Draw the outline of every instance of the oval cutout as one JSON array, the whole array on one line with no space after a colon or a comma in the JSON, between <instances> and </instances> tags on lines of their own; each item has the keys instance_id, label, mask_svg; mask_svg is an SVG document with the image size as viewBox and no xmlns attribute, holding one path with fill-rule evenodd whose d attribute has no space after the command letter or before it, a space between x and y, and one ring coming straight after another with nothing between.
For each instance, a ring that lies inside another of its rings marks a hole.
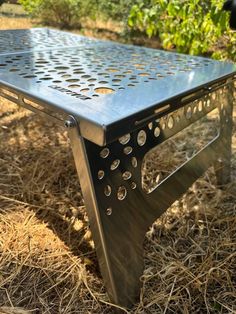
<instances>
[{"instance_id":1,"label":"oval cutout","mask_svg":"<svg viewBox=\"0 0 236 314\"><path fill-rule=\"evenodd\" d=\"M110 88L102 87L100 88L96 88L95 91L96 93L103 94L110 94L114 92L114 90Z\"/></svg>"}]
</instances>

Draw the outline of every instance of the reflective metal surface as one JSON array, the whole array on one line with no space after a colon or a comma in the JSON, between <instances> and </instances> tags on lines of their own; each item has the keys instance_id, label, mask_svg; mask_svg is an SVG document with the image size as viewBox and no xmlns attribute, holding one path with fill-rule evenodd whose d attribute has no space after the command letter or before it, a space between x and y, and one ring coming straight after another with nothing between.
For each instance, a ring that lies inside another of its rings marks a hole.
<instances>
[{"instance_id":1,"label":"reflective metal surface","mask_svg":"<svg viewBox=\"0 0 236 314\"><path fill-rule=\"evenodd\" d=\"M49 49L54 50L60 48L78 46L78 44L87 43L92 39L66 32L43 28L26 29L8 30L1 30L0 35L0 54L19 53L24 52L45 50Z\"/></svg>"},{"instance_id":2,"label":"reflective metal surface","mask_svg":"<svg viewBox=\"0 0 236 314\"><path fill-rule=\"evenodd\" d=\"M233 93L234 89L233 84L230 80L227 85L196 100L188 103L183 107L168 114L157 120L153 119L150 123L120 138L104 147L100 147L89 141L82 138L79 133L79 125L69 131L75 160L90 221L100 267L110 299L115 303L128 308L136 301L139 294L141 284L140 277L143 271L143 241L146 233L151 224L203 174L211 165L215 165L219 185L228 182L230 178L230 166L232 123L232 108L234 100ZM150 194L142 189L142 178L141 167L144 156L152 148L162 143L190 125L214 110L219 112L221 125L219 134L191 158L167 177Z\"/></svg>"},{"instance_id":3,"label":"reflective metal surface","mask_svg":"<svg viewBox=\"0 0 236 314\"><path fill-rule=\"evenodd\" d=\"M157 109L170 105L170 111L177 106L182 107L181 99L192 92L199 92L217 82L222 82L236 73L236 66L232 64L199 57L195 57L152 49L119 44L107 41L93 40L80 36L58 31L43 29L4 31L0 32L0 40L2 44L0 50L0 86L7 88L22 98L30 96L34 101L43 103L46 108L57 113L73 115L79 121L81 135L99 145L103 145L107 142L112 142L120 136L134 129L139 120L147 119L154 114Z\"/></svg>"},{"instance_id":4,"label":"reflective metal surface","mask_svg":"<svg viewBox=\"0 0 236 314\"><path fill-rule=\"evenodd\" d=\"M129 307L137 300L143 268L143 240L148 227L177 199L181 196L194 181L211 165L215 166L218 184L222 185L230 180L230 168L232 121L232 109L234 98L236 65L196 57L91 39L67 33L44 29L33 30L7 31L0 31L0 95L42 115L49 117L59 123L64 123L68 130L97 252L100 267L111 301L125 307ZM167 177L148 194L143 190L141 168L143 159L147 152L216 109L220 114L220 132L210 142Z\"/></svg>"}]
</instances>

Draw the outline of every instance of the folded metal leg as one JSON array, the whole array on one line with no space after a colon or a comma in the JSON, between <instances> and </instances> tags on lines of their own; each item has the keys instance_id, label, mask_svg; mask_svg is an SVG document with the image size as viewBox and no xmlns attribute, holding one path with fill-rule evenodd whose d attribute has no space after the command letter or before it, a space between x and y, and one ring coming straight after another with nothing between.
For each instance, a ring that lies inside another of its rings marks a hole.
<instances>
[{"instance_id":1,"label":"folded metal leg","mask_svg":"<svg viewBox=\"0 0 236 314\"><path fill-rule=\"evenodd\" d=\"M223 89L213 94L197 100L178 110L137 130L104 147L100 147L89 141L82 138L79 134L79 126L73 118L69 129L69 135L84 198L89 217L90 225L97 253L100 268L111 302L128 308L137 300L141 283L140 278L143 272L143 243L145 234L152 223L202 175L212 164L216 164L218 159L218 152L224 160L224 174L220 175L222 170L217 169L217 178L226 178L225 173L229 171L229 167L225 160L229 160L232 122L231 116L232 112L232 104L224 99L227 91ZM221 134L213 140L174 172L149 194L142 189L142 162L145 155L151 149L165 141L198 120L218 106L221 119ZM223 147L227 148L223 154ZM223 100L219 100L221 94ZM189 110L192 114L189 118Z\"/></svg>"},{"instance_id":2,"label":"folded metal leg","mask_svg":"<svg viewBox=\"0 0 236 314\"><path fill-rule=\"evenodd\" d=\"M143 242L147 225L151 221L147 220L148 214L145 210L146 204L142 196L137 190L137 185L132 177L132 181L128 180L129 175L127 172L125 180L122 177L123 172L120 168L121 164L116 158L114 161L112 156L114 152L103 149L81 138L78 133L78 128L74 128L69 132L73 151L88 214L92 233L96 248L100 269L103 276L106 288L111 301L122 306L128 307L136 301L139 294L140 284L139 278L142 274L143 268ZM122 167L127 167L123 162ZM120 181L125 181L121 186ZM127 165L128 168L133 165Z\"/></svg>"},{"instance_id":3,"label":"folded metal leg","mask_svg":"<svg viewBox=\"0 0 236 314\"><path fill-rule=\"evenodd\" d=\"M222 91L220 98L219 104L220 112L220 134L221 142L218 152L217 150L218 158L215 164L215 170L217 182L217 185L222 186L230 182L231 166L231 157L232 151L231 147L232 141L232 131L233 121L232 117L233 109L234 95L233 93L234 89L233 85L228 86L230 87L225 87Z\"/></svg>"}]
</instances>

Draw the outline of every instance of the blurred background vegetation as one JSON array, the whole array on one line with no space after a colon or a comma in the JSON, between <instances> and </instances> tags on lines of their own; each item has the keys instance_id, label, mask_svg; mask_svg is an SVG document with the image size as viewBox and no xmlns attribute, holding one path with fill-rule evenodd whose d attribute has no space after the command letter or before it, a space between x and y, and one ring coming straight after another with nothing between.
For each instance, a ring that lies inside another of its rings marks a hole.
<instances>
[{"instance_id":1,"label":"blurred background vegetation","mask_svg":"<svg viewBox=\"0 0 236 314\"><path fill-rule=\"evenodd\" d=\"M83 29L83 23L85 19L98 20L110 20L115 23L118 22L122 24L122 34L123 39L130 40L135 37L146 37L153 40L158 40L160 47L169 50L175 50L179 52L197 55L203 55L219 59L228 59L236 61L236 33L229 29L229 13L222 11L224 0L119 0L56 0L17 0L23 7L26 13L31 17L38 20L42 25L48 25L65 29Z\"/></svg>"}]
</instances>

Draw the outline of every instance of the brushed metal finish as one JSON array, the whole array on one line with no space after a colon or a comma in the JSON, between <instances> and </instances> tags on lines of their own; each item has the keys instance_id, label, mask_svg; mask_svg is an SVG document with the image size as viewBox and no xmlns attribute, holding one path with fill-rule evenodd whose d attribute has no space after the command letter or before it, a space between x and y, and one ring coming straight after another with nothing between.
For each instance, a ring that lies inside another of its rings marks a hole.
<instances>
[{"instance_id":1,"label":"brushed metal finish","mask_svg":"<svg viewBox=\"0 0 236 314\"><path fill-rule=\"evenodd\" d=\"M143 270L143 241L149 226L177 199L187 190L189 186L211 166L215 166L218 184L222 185L230 180L230 168L232 121L232 108L235 96L235 81L236 66L232 64L213 60L98 40L88 39L82 36L45 29L0 31L0 95L39 114L52 119L67 127L93 236L96 247L99 264L110 299L116 304L129 308L137 299L141 284L140 280ZM163 180L150 194L143 191L141 168L144 155L154 148L217 108L220 116L220 130L216 137L190 159Z\"/></svg>"},{"instance_id":2,"label":"brushed metal finish","mask_svg":"<svg viewBox=\"0 0 236 314\"><path fill-rule=\"evenodd\" d=\"M230 86L227 89L223 90L219 101L218 102L218 106L220 106L220 123L221 131L220 129L221 137L221 141L220 146L218 152L218 156L217 160L214 165L217 180L217 184L222 187L231 181L231 166L232 144L233 118L233 107L236 103L235 92L236 83L228 85Z\"/></svg>"},{"instance_id":3,"label":"brushed metal finish","mask_svg":"<svg viewBox=\"0 0 236 314\"><path fill-rule=\"evenodd\" d=\"M222 159L224 172L217 167L217 177L222 180L230 171L230 147L232 123L233 83L230 82L225 86L185 105L184 107L172 112L160 119L154 120L149 124L122 137L119 140L102 147L80 137L78 127L69 131L74 155L91 224L91 228L95 242L99 264L110 299L116 304L129 308L137 299L141 284L140 277L143 271L143 243L146 232L153 222L177 199L212 165L216 165L219 159ZM154 147L162 143L215 109L219 111L221 127L217 136L190 159L172 173L151 192L147 194L142 188L141 178L142 180L141 167L144 156ZM171 117L172 124L168 123ZM159 132L154 131L158 128Z\"/></svg>"},{"instance_id":4,"label":"brushed metal finish","mask_svg":"<svg viewBox=\"0 0 236 314\"><path fill-rule=\"evenodd\" d=\"M50 30L37 29L28 31L6 31L0 32L0 41L8 43L0 48L0 85L26 97L30 97L55 111L60 111L67 115L73 115L79 122L82 136L99 145L104 145L115 140L120 136L134 129L138 120L147 118L163 106L170 104L171 110L177 106L182 106L181 100L190 93L199 91L218 82L222 84L227 77L232 77L236 72L236 65L231 63L215 61L210 59L190 56L141 47L119 44L107 41L86 39L86 37ZM109 94L104 94L104 89Z\"/></svg>"}]
</instances>

